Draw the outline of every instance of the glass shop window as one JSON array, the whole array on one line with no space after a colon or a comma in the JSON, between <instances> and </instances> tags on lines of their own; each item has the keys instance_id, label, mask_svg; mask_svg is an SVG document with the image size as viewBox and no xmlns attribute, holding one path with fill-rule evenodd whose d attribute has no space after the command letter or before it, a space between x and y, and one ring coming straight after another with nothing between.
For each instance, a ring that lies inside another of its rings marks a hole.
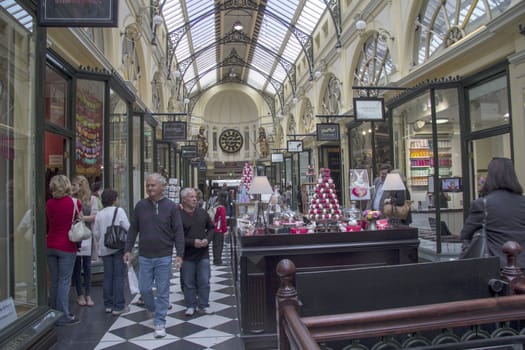
<instances>
[{"instance_id":1,"label":"glass shop window","mask_svg":"<svg viewBox=\"0 0 525 350\"><path fill-rule=\"evenodd\" d=\"M20 23L7 11L11 8L0 2L0 302L8 303L13 306L17 317L29 311L37 305L35 229L34 216L35 185L34 180L34 115L35 71L35 42L32 30L35 21L22 9L18 8L18 18L23 18L25 24ZM4 321L0 327L8 325Z\"/></svg>"}]
</instances>

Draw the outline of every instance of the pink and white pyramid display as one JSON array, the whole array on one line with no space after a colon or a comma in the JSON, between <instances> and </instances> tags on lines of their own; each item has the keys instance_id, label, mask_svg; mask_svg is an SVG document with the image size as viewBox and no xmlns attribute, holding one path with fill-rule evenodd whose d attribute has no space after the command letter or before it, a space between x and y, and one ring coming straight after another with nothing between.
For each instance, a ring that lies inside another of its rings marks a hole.
<instances>
[{"instance_id":1,"label":"pink and white pyramid display","mask_svg":"<svg viewBox=\"0 0 525 350\"><path fill-rule=\"evenodd\" d=\"M319 173L312 200L309 206L308 216L310 220L317 221L325 220L336 221L341 218L341 212L338 198L333 181L330 175L330 169L326 168L321 168Z\"/></svg>"},{"instance_id":2,"label":"pink and white pyramid display","mask_svg":"<svg viewBox=\"0 0 525 350\"><path fill-rule=\"evenodd\" d=\"M244 186L247 192L249 191L251 184L253 180L253 168L251 164L247 162L246 162L244 166L241 178L240 186Z\"/></svg>"}]
</instances>

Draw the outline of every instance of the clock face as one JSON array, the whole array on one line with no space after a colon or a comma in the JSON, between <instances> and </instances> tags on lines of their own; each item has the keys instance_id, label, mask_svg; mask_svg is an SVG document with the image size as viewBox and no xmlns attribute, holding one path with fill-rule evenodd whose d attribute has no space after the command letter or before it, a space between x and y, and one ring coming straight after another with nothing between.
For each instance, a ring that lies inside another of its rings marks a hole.
<instances>
[{"instance_id":1,"label":"clock face","mask_svg":"<svg viewBox=\"0 0 525 350\"><path fill-rule=\"evenodd\" d=\"M243 144L243 138L240 132L234 129L228 129L223 131L220 135L219 140L219 144L221 148L224 152L230 153L234 153L239 152Z\"/></svg>"}]
</instances>

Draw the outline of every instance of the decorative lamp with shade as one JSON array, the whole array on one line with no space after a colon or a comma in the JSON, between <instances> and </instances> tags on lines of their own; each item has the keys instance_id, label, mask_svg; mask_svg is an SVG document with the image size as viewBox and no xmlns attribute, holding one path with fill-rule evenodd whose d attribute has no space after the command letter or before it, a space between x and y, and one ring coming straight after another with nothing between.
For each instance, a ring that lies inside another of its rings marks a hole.
<instances>
[{"instance_id":1,"label":"decorative lamp with shade","mask_svg":"<svg viewBox=\"0 0 525 350\"><path fill-rule=\"evenodd\" d=\"M383 191L405 191L406 188L400 173L394 172L389 172L386 177L383 186ZM398 223L396 217L396 206L394 202L394 198L390 197L390 201L392 209L391 213L385 212L384 214L390 217L390 221L395 227Z\"/></svg>"},{"instance_id":2,"label":"decorative lamp with shade","mask_svg":"<svg viewBox=\"0 0 525 350\"><path fill-rule=\"evenodd\" d=\"M272 186L271 186L267 177L265 176L254 176L249 190L249 194L255 195L255 199L259 201L257 208L257 217L256 226L259 227L263 226L266 232L266 223L262 209L262 201L261 199L262 195L271 195L273 192ZM262 226L261 224L261 215L263 219Z\"/></svg>"}]
</instances>

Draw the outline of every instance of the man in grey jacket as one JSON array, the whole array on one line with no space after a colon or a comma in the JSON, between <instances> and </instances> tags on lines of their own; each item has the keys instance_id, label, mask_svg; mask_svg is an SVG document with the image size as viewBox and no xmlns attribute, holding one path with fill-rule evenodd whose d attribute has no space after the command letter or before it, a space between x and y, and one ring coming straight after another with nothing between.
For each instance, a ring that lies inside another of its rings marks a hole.
<instances>
[{"instance_id":1,"label":"man in grey jacket","mask_svg":"<svg viewBox=\"0 0 525 350\"><path fill-rule=\"evenodd\" d=\"M161 338L166 336L165 326L166 322L166 316L169 304L169 287L172 269L172 256L174 244L176 249L176 267L180 268L184 251L184 233L179 209L174 202L164 197L164 189L166 185L166 179L158 173L154 173L147 176L146 187L148 197L139 201L134 208L134 213L125 248L124 261L129 264L131 257L131 252L138 234L140 233L139 248L139 289L147 310L154 313L155 338ZM156 288L156 298L153 294L152 289L154 283Z\"/></svg>"}]
</instances>

